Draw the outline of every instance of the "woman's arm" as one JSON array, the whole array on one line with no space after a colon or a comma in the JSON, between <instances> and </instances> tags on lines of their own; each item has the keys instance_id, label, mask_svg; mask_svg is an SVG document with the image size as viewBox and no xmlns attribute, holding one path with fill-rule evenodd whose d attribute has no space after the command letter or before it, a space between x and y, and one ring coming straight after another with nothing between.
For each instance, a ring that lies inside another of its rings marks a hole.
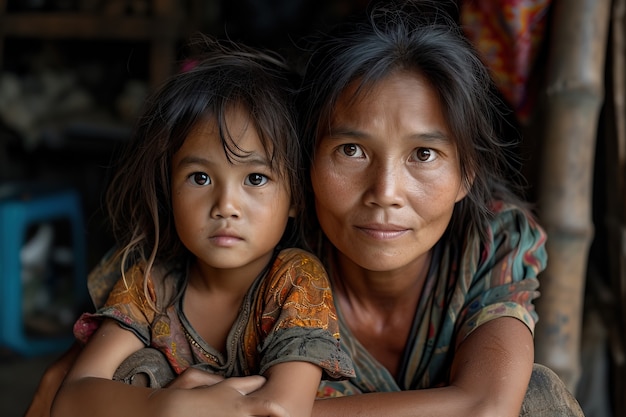
<instances>
[{"instance_id":1,"label":"woman's arm","mask_svg":"<svg viewBox=\"0 0 626 417\"><path fill-rule=\"evenodd\" d=\"M159 417L157 416L218 417L228 417L261 415L273 417L289 417L284 409L277 404L262 397L255 398L245 395L259 388L264 382L263 378L233 378L208 387L196 378L191 387L156 389L132 386L111 379L115 371L124 359L143 347L143 343L131 332L122 328L113 320L105 320L91 338L74 363L56 397L52 406L52 416L70 417L87 415L91 417L125 415Z\"/></svg>"},{"instance_id":2,"label":"woman's arm","mask_svg":"<svg viewBox=\"0 0 626 417\"><path fill-rule=\"evenodd\" d=\"M505 416L517 417L530 379L534 358L534 352L532 335L524 323L514 318L501 317L481 325L460 344L452 364L450 386L439 388L387 393L374 393L318 400L314 405L313 415L327 417L372 416L391 415L395 417L444 416Z\"/></svg>"},{"instance_id":3,"label":"woman's arm","mask_svg":"<svg viewBox=\"0 0 626 417\"><path fill-rule=\"evenodd\" d=\"M66 375L82 349L82 345L75 341L70 348L58 359L51 364L45 371L37 387L36 391L24 417L50 417L50 411L53 400Z\"/></svg>"}]
</instances>

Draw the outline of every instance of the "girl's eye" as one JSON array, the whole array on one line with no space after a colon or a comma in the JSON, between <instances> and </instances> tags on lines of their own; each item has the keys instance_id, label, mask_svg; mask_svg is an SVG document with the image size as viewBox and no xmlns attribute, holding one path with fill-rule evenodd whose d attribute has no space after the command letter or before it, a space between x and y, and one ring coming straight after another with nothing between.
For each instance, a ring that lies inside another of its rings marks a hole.
<instances>
[{"instance_id":1,"label":"girl's eye","mask_svg":"<svg viewBox=\"0 0 626 417\"><path fill-rule=\"evenodd\" d=\"M189 177L192 183L196 185L207 185L211 183L211 179L210 178L206 173L201 172L192 173Z\"/></svg>"},{"instance_id":2,"label":"girl's eye","mask_svg":"<svg viewBox=\"0 0 626 417\"><path fill-rule=\"evenodd\" d=\"M436 157L436 152L433 150L429 148L418 148L415 152L415 156L418 161L423 162L429 162L435 159Z\"/></svg>"},{"instance_id":3,"label":"girl's eye","mask_svg":"<svg viewBox=\"0 0 626 417\"><path fill-rule=\"evenodd\" d=\"M347 156L352 157L362 157L363 155L363 151L359 145L353 144L345 144L341 146L341 152Z\"/></svg>"},{"instance_id":4,"label":"girl's eye","mask_svg":"<svg viewBox=\"0 0 626 417\"><path fill-rule=\"evenodd\" d=\"M268 177L262 174L256 173L255 173L248 175L248 176L246 180L246 185L259 186L266 184L268 181Z\"/></svg>"}]
</instances>

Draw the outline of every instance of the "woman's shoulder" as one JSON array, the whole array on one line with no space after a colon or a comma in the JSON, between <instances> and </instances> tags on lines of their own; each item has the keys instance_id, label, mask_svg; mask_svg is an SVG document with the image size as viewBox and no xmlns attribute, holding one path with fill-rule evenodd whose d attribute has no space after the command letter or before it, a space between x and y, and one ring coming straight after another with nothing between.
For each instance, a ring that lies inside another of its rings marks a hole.
<instances>
[{"instance_id":1,"label":"woman's shoulder","mask_svg":"<svg viewBox=\"0 0 626 417\"><path fill-rule=\"evenodd\" d=\"M454 258L463 264L464 270L480 275L493 269L495 265L506 264L506 268L531 267L537 273L545 268L547 258L545 247L547 236L534 215L528 208L500 201L493 201L490 206L492 215L488 221L486 237L481 237L478 232L468 233L462 246L457 246L452 242L448 245L449 249L455 247L459 248L453 252L460 258Z\"/></svg>"},{"instance_id":2,"label":"woman's shoulder","mask_svg":"<svg viewBox=\"0 0 626 417\"><path fill-rule=\"evenodd\" d=\"M491 202L490 207L492 215L488 222L488 234L492 241L499 241L503 238L528 241L529 240L544 243L546 239L546 232L541 226L536 216L529 207L526 207L497 200Z\"/></svg>"},{"instance_id":3,"label":"woman's shoulder","mask_svg":"<svg viewBox=\"0 0 626 417\"><path fill-rule=\"evenodd\" d=\"M446 264L452 263L461 264L466 272L475 272L492 268L494 264L506 259L513 263L522 262L533 262L538 270L544 269L546 261L545 244L547 239L547 235L534 214L528 207L497 200L493 200L488 207L492 213L484 226L485 233L481 233L477 228L468 227L461 239L452 239L450 235L437 245L437 259Z\"/></svg>"},{"instance_id":4,"label":"woman's shoulder","mask_svg":"<svg viewBox=\"0 0 626 417\"><path fill-rule=\"evenodd\" d=\"M99 308L104 305L112 289L121 277L121 258L114 247L108 251L93 269L89 272L87 279L88 290L95 308Z\"/></svg>"}]
</instances>

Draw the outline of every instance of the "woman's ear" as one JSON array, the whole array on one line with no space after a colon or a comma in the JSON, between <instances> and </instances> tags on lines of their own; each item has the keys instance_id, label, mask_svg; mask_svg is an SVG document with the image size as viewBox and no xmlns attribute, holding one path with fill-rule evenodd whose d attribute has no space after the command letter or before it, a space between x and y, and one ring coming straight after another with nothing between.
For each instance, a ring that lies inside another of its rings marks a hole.
<instances>
[{"instance_id":1,"label":"woman's ear","mask_svg":"<svg viewBox=\"0 0 626 417\"><path fill-rule=\"evenodd\" d=\"M460 201L464 198L465 198L468 192L467 186L464 181L459 188L458 192L455 199L455 203L459 202Z\"/></svg>"},{"instance_id":2,"label":"woman's ear","mask_svg":"<svg viewBox=\"0 0 626 417\"><path fill-rule=\"evenodd\" d=\"M290 218L296 218L297 212L296 206L292 204L290 207L288 214Z\"/></svg>"},{"instance_id":3,"label":"woman's ear","mask_svg":"<svg viewBox=\"0 0 626 417\"><path fill-rule=\"evenodd\" d=\"M455 203L460 201L467 196L467 195L473 184L474 177L474 173L470 173L472 174L468 175L467 179L463 179L460 185L455 201Z\"/></svg>"}]
</instances>

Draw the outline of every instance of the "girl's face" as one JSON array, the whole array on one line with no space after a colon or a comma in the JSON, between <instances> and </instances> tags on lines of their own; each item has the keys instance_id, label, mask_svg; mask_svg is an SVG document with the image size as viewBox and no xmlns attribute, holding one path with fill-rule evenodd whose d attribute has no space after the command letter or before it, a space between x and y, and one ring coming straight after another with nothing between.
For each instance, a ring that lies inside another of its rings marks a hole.
<instances>
[{"instance_id":1,"label":"girl's face","mask_svg":"<svg viewBox=\"0 0 626 417\"><path fill-rule=\"evenodd\" d=\"M190 133L181 147L174 155L172 161L172 196L173 214L177 232L182 242L196 257L200 265L218 269L251 268L260 271L268 262L286 227L288 217L296 214L291 205L289 188L285 180L272 170L256 131L249 119L246 111L239 107L234 107L226 113L226 123L238 153L244 157L231 155L232 163L228 160L220 139L216 119L209 118L199 123Z\"/></svg>"},{"instance_id":2,"label":"girl's face","mask_svg":"<svg viewBox=\"0 0 626 417\"><path fill-rule=\"evenodd\" d=\"M353 82L340 97L327 130L318 140L311 172L317 215L323 231L340 253L362 268L375 271L392 271L420 263L444 233L453 212L454 205L467 194L461 176L459 158L442 112L439 97L426 79L417 74L398 71L380 82L356 100L351 100L356 87Z\"/></svg>"}]
</instances>

